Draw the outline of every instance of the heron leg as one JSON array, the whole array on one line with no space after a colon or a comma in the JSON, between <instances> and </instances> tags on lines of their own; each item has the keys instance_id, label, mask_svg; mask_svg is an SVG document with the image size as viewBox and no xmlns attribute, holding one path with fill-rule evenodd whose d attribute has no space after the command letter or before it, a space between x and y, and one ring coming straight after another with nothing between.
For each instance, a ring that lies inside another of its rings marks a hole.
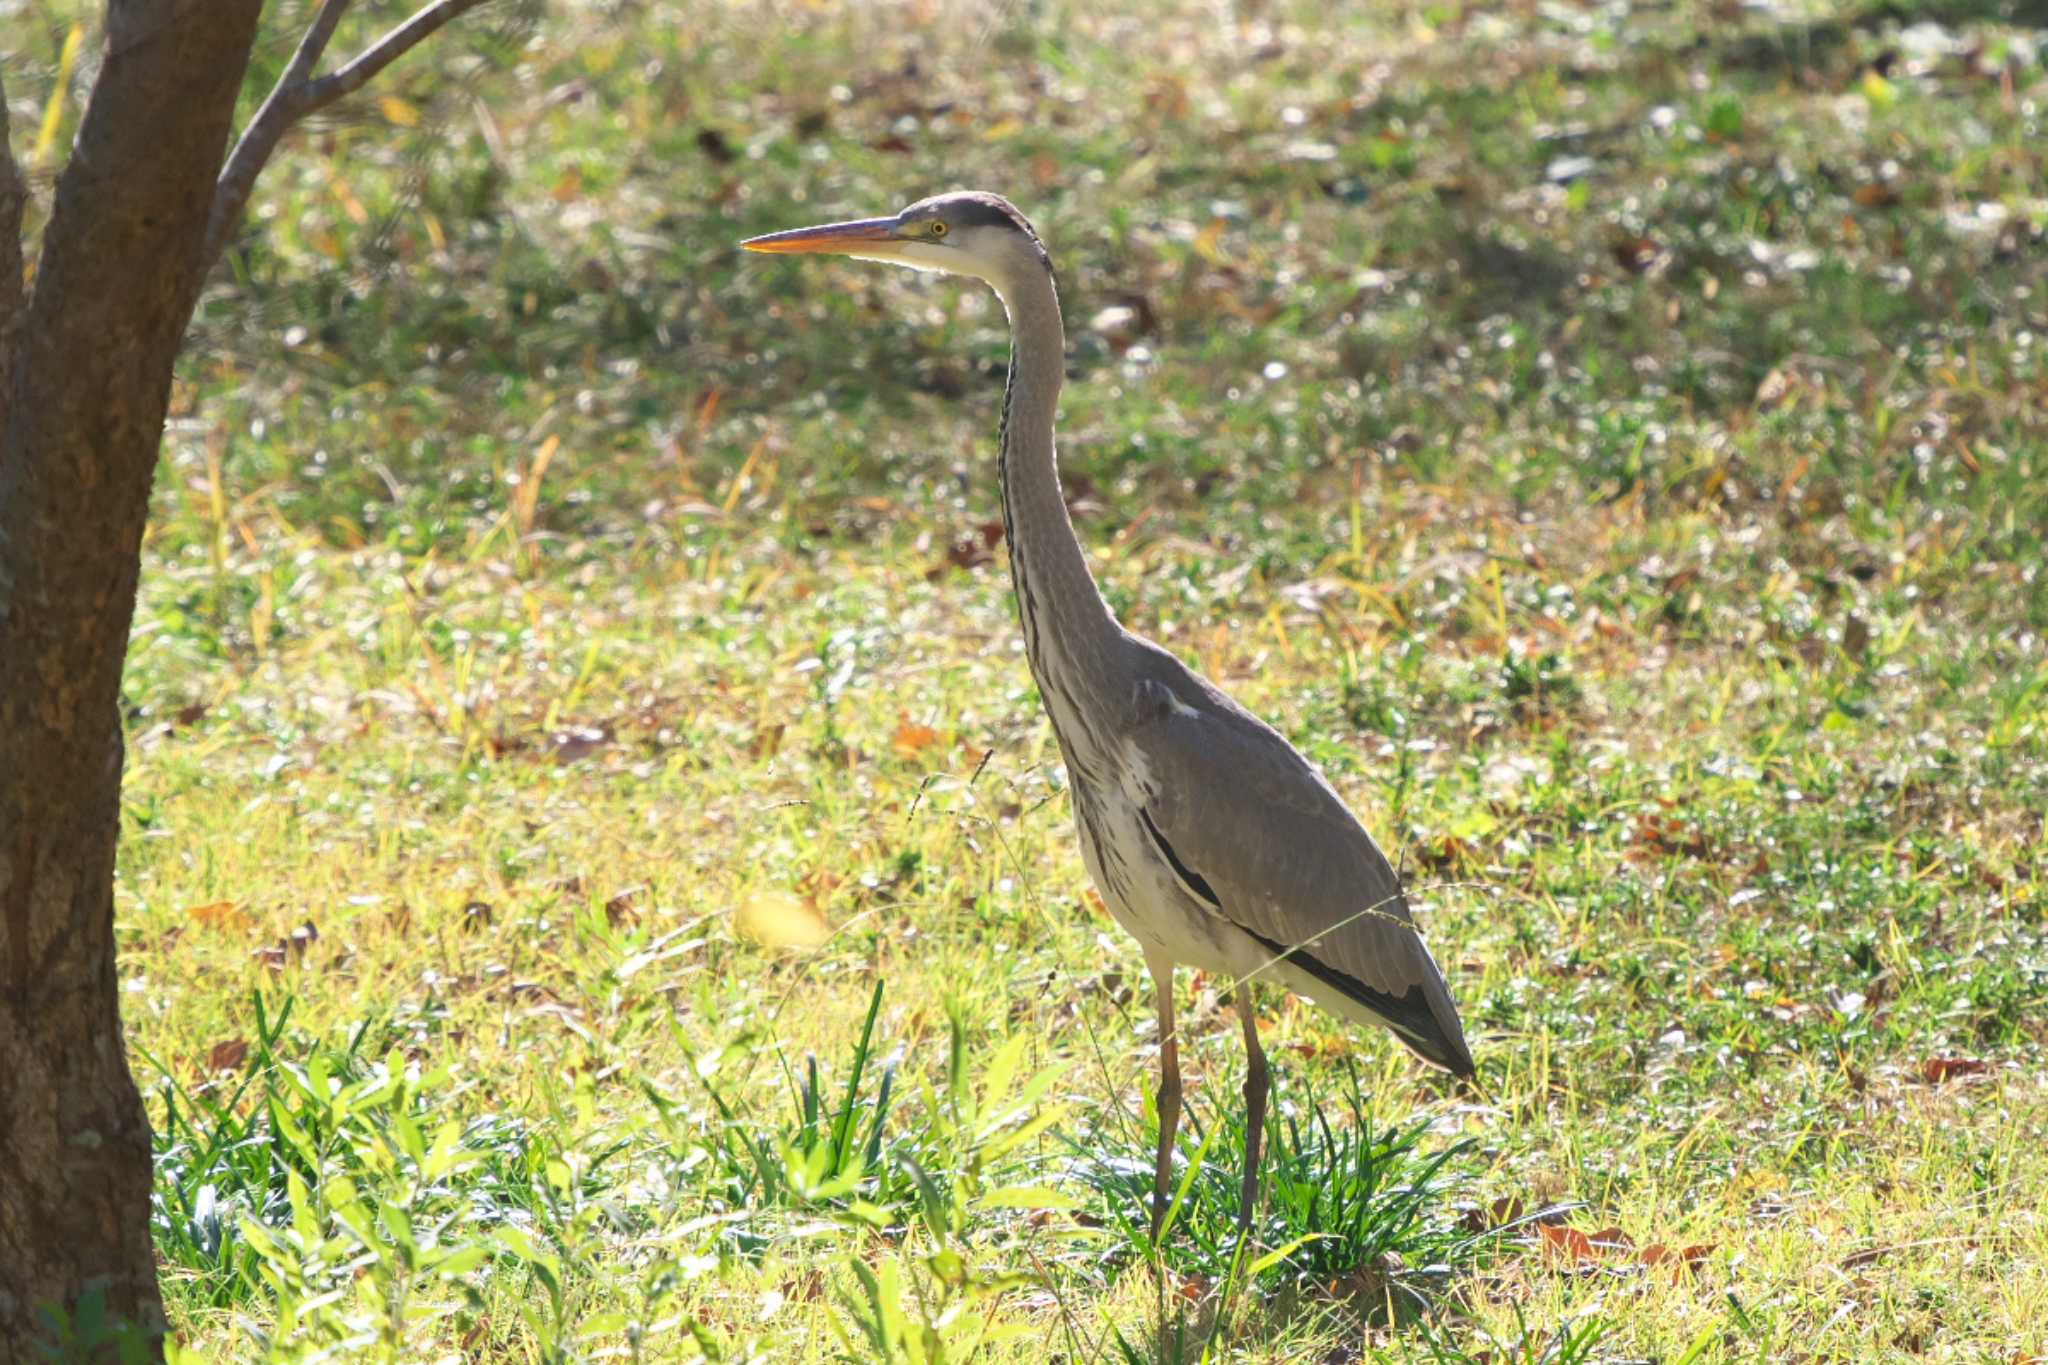
<instances>
[{"instance_id":1,"label":"heron leg","mask_svg":"<svg viewBox=\"0 0 2048 1365\"><path fill-rule=\"evenodd\" d=\"M1155 983L1160 1039L1161 1076L1156 1098L1159 1126L1153 1195L1152 1234L1155 1242L1160 1235L1171 1199L1172 1156L1180 1111L1182 1092L1173 1001L1173 965L1169 962L1153 962L1151 968Z\"/></svg>"},{"instance_id":2,"label":"heron leg","mask_svg":"<svg viewBox=\"0 0 2048 1365\"><path fill-rule=\"evenodd\" d=\"M1248 1053L1247 1072L1243 1090L1246 1107L1246 1148L1238 1223L1239 1235L1243 1235L1249 1227L1258 1191L1264 1117L1270 1084L1268 1064L1258 1034L1250 983L1239 983L1234 997L1244 1033Z\"/></svg>"}]
</instances>

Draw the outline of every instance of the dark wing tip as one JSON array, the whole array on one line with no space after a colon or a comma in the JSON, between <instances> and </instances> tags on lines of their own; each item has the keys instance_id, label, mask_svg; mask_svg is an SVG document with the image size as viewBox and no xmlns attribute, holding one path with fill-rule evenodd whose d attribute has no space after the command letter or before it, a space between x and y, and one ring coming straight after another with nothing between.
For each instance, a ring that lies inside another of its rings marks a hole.
<instances>
[{"instance_id":1,"label":"dark wing tip","mask_svg":"<svg viewBox=\"0 0 2048 1365\"><path fill-rule=\"evenodd\" d=\"M1416 984L1398 997L1370 986L1301 947L1288 948L1239 924L1238 928L1279 958L1287 960L1367 1010L1393 1032L1399 1041L1424 1061L1464 1080L1476 1076L1476 1066L1454 1015L1448 1027L1436 1016L1424 987Z\"/></svg>"},{"instance_id":2,"label":"dark wing tip","mask_svg":"<svg viewBox=\"0 0 2048 1365\"><path fill-rule=\"evenodd\" d=\"M1400 1041L1421 1059L1461 1080L1473 1080L1477 1074L1476 1065L1464 1039L1456 1034L1448 1034L1440 1028L1412 1031L1404 1024L1394 1026L1393 1030Z\"/></svg>"}]
</instances>

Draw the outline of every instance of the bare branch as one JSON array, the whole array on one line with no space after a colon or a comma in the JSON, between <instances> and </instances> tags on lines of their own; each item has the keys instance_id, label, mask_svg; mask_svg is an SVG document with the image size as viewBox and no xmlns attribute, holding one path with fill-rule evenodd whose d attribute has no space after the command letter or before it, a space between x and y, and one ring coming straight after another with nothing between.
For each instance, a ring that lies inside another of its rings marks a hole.
<instances>
[{"instance_id":1,"label":"bare branch","mask_svg":"<svg viewBox=\"0 0 2048 1365\"><path fill-rule=\"evenodd\" d=\"M245 209L256 180L286 131L308 115L357 90L403 54L485 0L434 0L330 75L316 79L311 74L351 0L322 0L322 5L283 75L243 132L219 177L203 246L202 268L211 268Z\"/></svg>"},{"instance_id":2,"label":"bare branch","mask_svg":"<svg viewBox=\"0 0 2048 1365\"><path fill-rule=\"evenodd\" d=\"M337 72L312 83L307 92L307 111L318 109L358 89L407 51L456 18L481 4L484 0L436 0L380 39Z\"/></svg>"},{"instance_id":3,"label":"bare branch","mask_svg":"<svg viewBox=\"0 0 2048 1365\"><path fill-rule=\"evenodd\" d=\"M316 67L351 0L324 0L272 93L285 91L310 82Z\"/></svg>"},{"instance_id":4,"label":"bare branch","mask_svg":"<svg viewBox=\"0 0 2048 1365\"><path fill-rule=\"evenodd\" d=\"M236 143L219 176L202 249L201 270L210 269L225 244L226 237L240 217L256 179L284 133L305 112L297 107L319 61L351 0L324 0L288 65Z\"/></svg>"}]
</instances>

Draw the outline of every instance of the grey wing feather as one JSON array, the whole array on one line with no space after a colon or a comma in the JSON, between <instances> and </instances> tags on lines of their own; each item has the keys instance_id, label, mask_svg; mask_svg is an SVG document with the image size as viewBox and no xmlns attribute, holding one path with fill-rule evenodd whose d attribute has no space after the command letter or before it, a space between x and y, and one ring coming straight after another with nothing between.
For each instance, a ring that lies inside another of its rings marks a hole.
<instances>
[{"instance_id":1,"label":"grey wing feather","mask_svg":"<svg viewBox=\"0 0 2048 1365\"><path fill-rule=\"evenodd\" d=\"M1139 683L1139 720L1132 733L1150 777L1146 814L1173 858L1212 892L1218 912L1310 974L1370 1012L1427 1060L1463 1075L1474 1069L1454 1004L1440 972L1415 928L1397 874L1369 834L1317 771L1281 736L1163 651L1153 658L1179 675Z\"/></svg>"}]
</instances>

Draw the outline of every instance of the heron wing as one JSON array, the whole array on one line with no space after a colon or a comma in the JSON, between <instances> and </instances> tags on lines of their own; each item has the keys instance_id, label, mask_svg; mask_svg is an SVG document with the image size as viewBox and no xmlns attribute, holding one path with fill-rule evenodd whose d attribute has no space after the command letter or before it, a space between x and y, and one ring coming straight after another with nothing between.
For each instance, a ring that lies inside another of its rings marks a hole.
<instances>
[{"instance_id":1,"label":"heron wing","mask_svg":"<svg viewBox=\"0 0 2048 1365\"><path fill-rule=\"evenodd\" d=\"M1131 734L1148 777L1143 815L1149 831L1191 894L1270 950L1380 1020L1427 1060L1464 1075L1473 1067L1447 984L1414 925L1397 874L1373 839L1320 774L1278 733L1161 652L1181 676L1140 682L1139 719Z\"/></svg>"}]
</instances>

